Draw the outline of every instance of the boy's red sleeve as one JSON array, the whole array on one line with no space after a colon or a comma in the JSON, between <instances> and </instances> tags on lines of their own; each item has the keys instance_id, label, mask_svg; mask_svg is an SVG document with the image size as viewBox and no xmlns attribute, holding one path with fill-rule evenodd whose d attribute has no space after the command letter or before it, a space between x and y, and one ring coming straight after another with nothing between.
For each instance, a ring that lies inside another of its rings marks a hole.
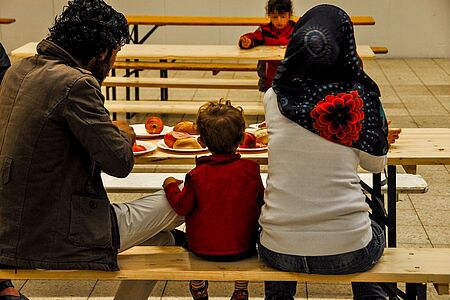
<instances>
[{"instance_id":1,"label":"boy's red sleeve","mask_svg":"<svg viewBox=\"0 0 450 300\"><path fill-rule=\"evenodd\" d=\"M183 216L187 215L194 207L196 202L196 196L195 192L194 187L190 179L190 177L187 173L183 190L180 191L176 182L171 183L164 188L167 199L172 208L178 215Z\"/></svg>"},{"instance_id":2,"label":"boy's red sleeve","mask_svg":"<svg viewBox=\"0 0 450 300\"><path fill-rule=\"evenodd\" d=\"M248 48L252 48L256 46L262 45L265 43L263 33L261 27L258 27L258 28L256 31L242 35L241 37L244 36L248 38L252 41L251 46ZM239 39L239 47L242 48L241 42Z\"/></svg>"}]
</instances>

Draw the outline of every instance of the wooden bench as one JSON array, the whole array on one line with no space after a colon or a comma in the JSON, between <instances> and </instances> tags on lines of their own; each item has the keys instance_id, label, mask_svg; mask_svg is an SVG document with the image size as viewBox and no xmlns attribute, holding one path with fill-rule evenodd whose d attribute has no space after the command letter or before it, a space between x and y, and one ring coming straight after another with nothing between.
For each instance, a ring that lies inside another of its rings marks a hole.
<instances>
[{"instance_id":1,"label":"wooden bench","mask_svg":"<svg viewBox=\"0 0 450 300\"><path fill-rule=\"evenodd\" d=\"M246 280L251 281L287 281L310 282L384 282L391 283L402 282L407 283L410 287L419 287L422 293L426 293L426 287L422 283L433 283L438 293L442 295L449 293L450 274L450 249L442 248L423 248L415 249L387 248L379 262L368 272L343 275L321 275L286 272L273 269L254 257L236 262L213 262L200 259L184 249L180 247L139 246L130 249L120 254L118 260L120 271L113 272L84 270L60 270L56 271L42 270L0 270L0 278L23 279L95 280L167 280L174 281L197 280L224 281Z\"/></svg>"},{"instance_id":2,"label":"wooden bench","mask_svg":"<svg viewBox=\"0 0 450 300\"><path fill-rule=\"evenodd\" d=\"M208 101L193 101L171 100L167 101L149 100L132 101L118 100L105 100L105 106L110 113L147 113L170 114L189 114L196 115L199 107ZM264 107L262 103L250 102L233 102L233 106L240 106L243 108L245 115L264 115Z\"/></svg>"},{"instance_id":3,"label":"wooden bench","mask_svg":"<svg viewBox=\"0 0 450 300\"><path fill-rule=\"evenodd\" d=\"M15 22L16 20L13 18L0 18L0 24L10 24Z\"/></svg>"},{"instance_id":4,"label":"wooden bench","mask_svg":"<svg viewBox=\"0 0 450 300\"><path fill-rule=\"evenodd\" d=\"M128 87L151 88L153 87L158 88L172 88L215 89L258 89L258 81L255 79L231 79L213 78L215 79L207 78L160 78L138 77L108 77L103 81L103 86L110 87Z\"/></svg>"},{"instance_id":5,"label":"wooden bench","mask_svg":"<svg viewBox=\"0 0 450 300\"><path fill-rule=\"evenodd\" d=\"M133 27L130 31L130 41L135 44L142 44L161 26L242 26L258 26L269 23L269 18L263 17L245 17L223 16L126 16L128 25ZM375 20L370 16L352 16L351 20L354 25L375 25ZM139 35L139 25L148 25L153 26L141 39ZM296 22L301 17L294 17L291 18Z\"/></svg>"},{"instance_id":6,"label":"wooden bench","mask_svg":"<svg viewBox=\"0 0 450 300\"><path fill-rule=\"evenodd\" d=\"M184 173L131 173L125 178L118 178L110 176L102 172L102 178L104 186L107 192L114 192L123 193L134 192L138 193L153 192L161 189L164 179L170 176L179 179L184 180ZM397 193L426 193L428 190L428 185L422 176L410 174L397 174L397 187L396 189ZM372 177L372 173L359 173L360 178L370 186L371 186ZM267 175L267 173L260 173L265 186ZM386 184L382 188L383 193L387 193Z\"/></svg>"}]
</instances>

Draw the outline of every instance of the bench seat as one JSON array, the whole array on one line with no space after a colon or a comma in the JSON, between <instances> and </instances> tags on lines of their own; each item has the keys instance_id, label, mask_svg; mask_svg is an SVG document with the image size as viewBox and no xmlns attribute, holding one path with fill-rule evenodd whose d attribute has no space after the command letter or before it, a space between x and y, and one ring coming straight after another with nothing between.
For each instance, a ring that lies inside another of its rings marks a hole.
<instances>
[{"instance_id":1,"label":"bench seat","mask_svg":"<svg viewBox=\"0 0 450 300\"><path fill-rule=\"evenodd\" d=\"M213 262L200 259L180 247L137 246L121 253L118 260L120 271L113 272L82 270L60 270L56 271L40 270L0 270L0 278L23 279L52 279L75 280L173 280L177 281L192 280L233 281L238 280L261 281L269 280L276 281L327 282L395 282L418 283L434 283L441 294L448 294L450 279L450 249L444 248L421 248L415 249L387 248L383 256L374 268L366 272L346 275L321 275L286 272L273 269L254 257L236 262Z\"/></svg>"},{"instance_id":2,"label":"bench seat","mask_svg":"<svg viewBox=\"0 0 450 300\"><path fill-rule=\"evenodd\" d=\"M256 71L257 67L255 63L246 63L248 64L240 63L209 63L187 62L154 62L144 61L130 62L116 61L113 68L120 69L131 69L154 70L182 70L191 71L195 70L202 71L212 71L215 75L220 71Z\"/></svg>"},{"instance_id":3,"label":"bench seat","mask_svg":"<svg viewBox=\"0 0 450 300\"><path fill-rule=\"evenodd\" d=\"M258 81L253 79L244 79L200 78L160 78L138 77L108 77L103 81L103 86L110 87L132 87L149 88L153 87L160 88L183 88L206 89L258 89Z\"/></svg>"},{"instance_id":4,"label":"bench seat","mask_svg":"<svg viewBox=\"0 0 450 300\"><path fill-rule=\"evenodd\" d=\"M104 186L107 192L119 192L121 193L134 192L138 193L153 192L161 189L164 179L170 176L179 179L184 180L184 173L131 173L125 178L118 178L110 176L102 172L102 178ZM428 185L422 176L410 174L397 174L397 193L424 193L428 191ZM359 173L360 178L370 186L371 186L372 174L368 173ZM261 174L264 186L265 185L267 176L266 172ZM386 184L382 188L382 192L385 193L387 192Z\"/></svg>"},{"instance_id":5,"label":"bench seat","mask_svg":"<svg viewBox=\"0 0 450 300\"><path fill-rule=\"evenodd\" d=\"M105 106L110 113L147 113L170 114L189 114L196 115L199 107L207 102L206 100L202 101L193 101L171 100L167 101L151 100L130 101L118 100L105 100ZM243 108L245 115L264 115L264 108L262 102L258 103L254 102L237 102L233 101L233 106L240 106Z\"/></svg>"}]
</instances>

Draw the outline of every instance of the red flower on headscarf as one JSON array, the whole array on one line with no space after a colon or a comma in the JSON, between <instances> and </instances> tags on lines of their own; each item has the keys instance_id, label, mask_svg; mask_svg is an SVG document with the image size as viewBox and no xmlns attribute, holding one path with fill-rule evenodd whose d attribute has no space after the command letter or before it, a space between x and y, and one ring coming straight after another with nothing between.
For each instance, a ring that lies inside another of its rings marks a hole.
<instances>
[{"instance_id":1,"label":"red flower on headscarf","mask_svg":"<svg viewBox=\"0 0 450 300\"><path fill-rule=\"evenodd\" d=\"M362 128L361 122L364 118L364 114L362 110L363 102L356 90L349 93L341 93L335 96L331 95L326 96L325 99L321 100L311 112L311 116L314 120L313 126L319 133L323 137L331 141L348 146L350 146L359 139L359 134Z\"/></svg>"}]
</instances>

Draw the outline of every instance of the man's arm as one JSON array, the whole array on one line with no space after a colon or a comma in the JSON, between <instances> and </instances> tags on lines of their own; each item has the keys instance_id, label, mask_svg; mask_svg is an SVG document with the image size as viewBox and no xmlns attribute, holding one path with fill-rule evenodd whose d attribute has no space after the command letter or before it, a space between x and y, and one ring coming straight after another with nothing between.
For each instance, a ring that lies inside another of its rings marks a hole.
<instances>
[{"instance_id":1,"label":"man's arm","mask_svg":"<svg viewBox=\"0 0 450 300\"><path fill-rule=\"evenodd\" d=\"M127 133L118 129L111 121L108 113L103 104L104 100L98 83L93 77L87 76L78 80L73 86L69 92L64 114L66 119L73 134L103 171L111 176L120 177L126 177L132 170L134 162L134 158L132 150L132 142Z\"/></svg>"},{"instance_id":2,"label":"man's arm","mask_svg":"<svg viewBox=\"0 0 450 300\"><path fill-rule=\"evenodd\" d=\"M1 43L0 44L0 85L6 70L11 66L10 61L6 53L6 52Z\"/></svg>"}]
</instances>

